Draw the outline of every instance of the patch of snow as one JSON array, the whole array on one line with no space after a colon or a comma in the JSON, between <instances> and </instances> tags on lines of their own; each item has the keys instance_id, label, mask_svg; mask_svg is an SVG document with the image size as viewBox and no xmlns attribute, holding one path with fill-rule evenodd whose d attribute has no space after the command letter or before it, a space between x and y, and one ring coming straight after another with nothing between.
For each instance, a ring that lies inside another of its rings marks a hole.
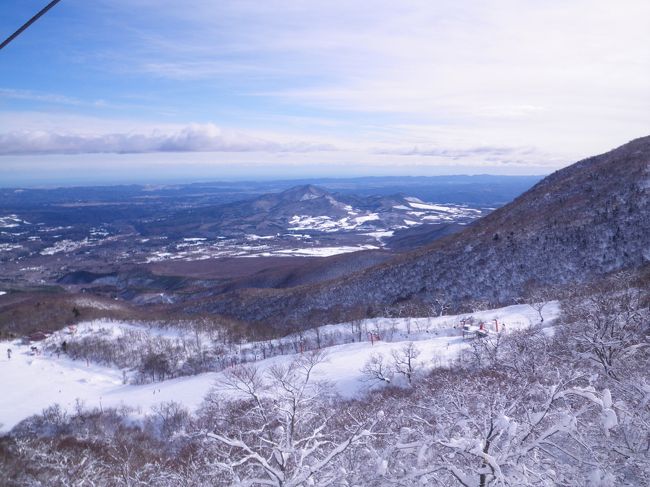
<instances>
[{"instance_id":1,"label":"patch of snow","mask_svg":"<svg viewBox=\"0 0 650 487\"><path fill-rule=\"evenodd\" d=\"M174 379L166 382L139 386L122 384L122 371L61 357L34 356L29 353L29 346L22 346L15 342L9 346L2 347L2 357L0 361L2 372L0 379L4 392L0 400L0 421L4 430L10 428L26 417L40 412L45 408L55 403L60 404L65 410L72 410L77 400L81 401L88 407L118 407L123 404L146 410L164 401L180 400L187 406L194 408L199 406L217 374L206 374L190 378ZM6 348L12 348L14 352L11 359L7 359Z\"/></svg>"},{"instance_id":2,"label":"patch of snow","mask_svg":"<svg viewBox=\"0 0 650 487\"><path fill-rule=\"evenodd\" d=\"M0 245L0 252L4 252L21 249L23 247L22 246L18 244L14 244L4 243Z\"/></svg>"},{"instance_id":3,"label":"patch of snow","mask_svg":"<svg viewBox=\"0 0 650 487\"><path fill-rule=\"evenodd\" d=\"M360 216L355 218L354 219L358 226L366 222L371 221L379 220L380 218L378 214L376 213L371 213L369 214L364 216Z\"/></svg>"},{"instance_id":4,"label":"patch of snow","mask_svg":"<svg viewBox=\"0 0 650 487\"><path fill-rule=\"evenodd\" d=\"M31 223L20 218L15 214L12 214L4 216L0 216L0 228L13 228L17 227L21 225L30 225Z\"/></svg>"},{"instance_id":5,"label":"patch of snow","mask_svg":"<svg viewBox=\"0 0 650 487\"><path fill-rule=\"evenodd\" d=\"M262 240L271 240L275 238L275 236L260 236L252 234L247 234L245 237L246 239L251 241Z\"/></svg>"},{"instance_id":6,"label":"patch of snow","mask_svg":"<svg viewBox=\"0 0 650 487\"><path fill-rule=\"evenodd\" d=\"M147 263L158 262L166 260L171 258L175 255L169 252L156 252L146 258L145 261Z\"/></svg>"},{"instance_id":7,"label":"patch of snow","mask_svg":"<svg viewBox=\"0 0 650 487\"><path fill-rule=\"evenodd\" d=\"M404 199L410 203L424 203L422 200L416 197L405 197Z\"/></svg>"},{"instance_id":8,"label":"patch of snow","mask_svg":"<svg viewBox=\"0 0 650 487\"><path fill-rule=\"evenodd\" d=\"M119 310L123 307L115 303L101 301L90 298L82 297L75 300L75 305L82 307L86 307L98 309L103 310Z\"/></svg>"},{"instance_id":9,"label":"patch of snow","mask_svg":"<svg viewBox=\"0 0 650 487\"><path fill-rule=\"evenodd\" d=\"M350 246L328 247L316 247L297 249L284 249L273 252L273 255L290 255L307 256L324 257L346 253L354 252L364 250L378 249L381 248L373 245L362 245L360 246Z\"/></svg>"},{"instance_id":10,"label":"patch of snow","mask_svg":"<svg viewBox=\"0 0 650 487\"><path fill-rule=\"evenodd\" d=\"M109 236L110 234L109 232L103 229L92 228L89 233L93 237L98 237L100 238Z\"/></svg>"},{"instance_id":11,"label":"patch of snow","mask_svg":"<svg viewBox=\"0 0 650 487\"><path fill-rule=\"evenodd\" d=\"M293 227L289 227L289 230L323 230L325 231L336 226L336 225L329 216L318 216L298 215L294 215L288 223Z\"/></svg>"},{"instance_id":12,"label":"patch of snow","mask_svg":"<svg viewBox=\"0 0 650 487\"><path fill-rule=\"evenodd\" d=\"M390 231L380 231L363 233L360 235L369 236L375 238L379 240L383 238L390 237L394 236L394 231L392 230L388 230Z\"/></svg>"},{"instance_id":13,"label":"patch of snow","mask_svg":"<svg viewBox=\"0 0 650 487\"><path fill-rule=\"evenodd\" d=\"M74 229L73 228L73 226L59 226L57 227L48 227L39 229L39 232L45 232L43 233L54 232L64 230ZM51 238L55 238L58 236L56 235ZM40 225L42 224L37 224Z\"/></svg>"},{"instance_id":14,"label":"patch of snow","mask_svg":"<svg viewBox=\"0 0 650 487\"><path fill-rule=\"evenodd\" d=\"M44 249L40 251L40 255L53 255L59 253L66 253L74 251L86 246L96 245L96 242L93 242L86 238L80 241L62 240L57 242L52 246Z\"/></svg>"},{"instance_id":15,"label":"patch of snow","mask_svg":"<svg viewBox=\"0 0 650 487\"><path fill-rule=\"evenodd\" d=\"M335 220L328 216L293 215L288 224L293 225L287 230L296 231L301 231L310 230L326 232L335 232L345 230L353 230L369 221L380 220L378 213L371 213L360 216L354 216L344 217L338 220Z\"/></svg>"},{"instance_id":16,"label":"patch of snow","mask_svg":"<svg viewBox=\"0 0 650 487\"><path fill-rule=\"evenodd\" d=\"M199 241L194 240L190 241L179 243L176 246L177 249L193 248L200 247L204 245L204 241Z\"/></svg>"},{"instance_id":17,"label":"patch of snow","mask_svg":"<svg viewBox=\"0 0 650 487\"><path fill-rule=\"evenodd\" d=\"M445 206L431 204L411 202L410 206L417 209L421 209L438 211L445 212L452 212L456 209Z\"/></svg>"}]
</instances>

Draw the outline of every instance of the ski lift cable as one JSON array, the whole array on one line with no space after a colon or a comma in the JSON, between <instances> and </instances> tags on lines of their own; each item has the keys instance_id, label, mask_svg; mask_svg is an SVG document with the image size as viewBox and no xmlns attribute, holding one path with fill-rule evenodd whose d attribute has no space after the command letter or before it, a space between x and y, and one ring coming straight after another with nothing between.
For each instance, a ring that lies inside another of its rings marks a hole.
<instances>
[{"instance_id":1,"label":"ski lift cable","mask_svg":"<svg viewBox=\"0 0 650 487\"><path fill-rule=\"evenodd\" d=\"M12 34L0 44L0 50L6 46L23 32L54 6L61 1L59 0L53 0L43 8L16 31Z\"/></svg>"}]
</instances>

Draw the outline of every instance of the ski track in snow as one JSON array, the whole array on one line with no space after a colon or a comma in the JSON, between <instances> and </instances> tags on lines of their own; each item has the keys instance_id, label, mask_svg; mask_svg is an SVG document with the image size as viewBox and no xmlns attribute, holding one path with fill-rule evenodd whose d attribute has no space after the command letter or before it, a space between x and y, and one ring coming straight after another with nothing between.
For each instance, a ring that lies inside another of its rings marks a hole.
<instances>
[{"instance_id":1,"label":"ski track in snow","mask_svg":"<svg viewBox=\"0 0 650 487\"><path fill-rule=\"evenodd\" d=\"M117 407L124 405L135 408L140 415L148 413L152 407L162 402L178 401L193 411L200 406L206 394L224 372L211 372L142 385L124 385L121 370L70 359L63 354L59 357L53 354L31 355L29 346L16 341L0 344L0 388L3 392L0 398L0 431L10 429L22 420L57 402L66 410L72 410L79 399L87 407ZM527 305L516 305L508 307L461 315L426 318L375 318L362 321L369 331L379 327L384 330L393 329L392 341L379 341L372 344L368 341L335 345L325 349L327 359L314 370L314 379L330 381L343 397L352 397L368 388L368 383L362 381L361 368L373 353L381 353L388 359L392 350L398 350L410 341L414 341L421 353L417 360L429 368L453 364L458 358L461 348L469 346L453 327L459 324L461 319L472 316L476 320L488 322L495 318L506 325L506 332L527 327L539 321L538 313ZM275 364L287 364L297 355L280 355L256 362L257 367L266 369ZM154 334L175 336L176 330L158 331L133 324L102 322L102 326L145 329ZM559 303L551 302L544 309L545 324L552 322L559 314ZM321 326L322 333L334 332L351 333L350 323ZM96 322L79 325L80 331L98 327ZM7 359L7 348L12 348L12 359ZM407 334L407 325L410 321L411 334Z\"/></svg>"}]
</instances>

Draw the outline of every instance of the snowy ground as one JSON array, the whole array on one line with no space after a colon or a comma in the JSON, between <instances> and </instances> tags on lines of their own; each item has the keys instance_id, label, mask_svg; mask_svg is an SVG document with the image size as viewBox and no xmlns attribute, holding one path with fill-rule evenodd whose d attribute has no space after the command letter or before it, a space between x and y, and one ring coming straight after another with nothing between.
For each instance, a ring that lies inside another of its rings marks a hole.
<instances>
[{"instance_id":1,"label":"snowy ground","mask_svg":"<svg viewBox=\"0 0 650 487\"><path fill-rule=\"evenodd\" d=\"M71 410L79 399L88 407L108 407L126 405L145 413L154 405L167 401L179 401L191 409L196 409L222 373L208 373L142 385L124 385L122 370L72 360L63 355L32 355L29 346L16 341L0 343L0 431L9 429L23 419L55 403ZM426 367L450 365L457 361L461 348L468 346L463 340L457 327L463 318L473 317L476 322L485 321L488 329L494 328L490 320L497 319L506 332L527 327L540 321L537 312L527 305L518 305L464 315L429 318L377 318L361 322L364 341L334 345L326 348L327 361L318 365L314 372L316 380L329 380L343 396L352 397L369 386L362 379L361 368L373 353L380 353L389 358L391 352L413 340L421 353L418 359ZM321 333L325 338L355 333L350 323L322 326ZM282 355L256 362L262 368L291 361L295 355ZM551 322L559 315L559 305L554 302L544 308L545 323ZM383 334L382 339L374 344L365 340L365 334L373 331ZM93 329L94 324L79 325L82 330ZM131 324L108 324L117 327L138 327ZM7 356L7 348L12 348L11 360ZM169 330L164 332L174 336L176 332Z\"/></svg>"}]
</instances>

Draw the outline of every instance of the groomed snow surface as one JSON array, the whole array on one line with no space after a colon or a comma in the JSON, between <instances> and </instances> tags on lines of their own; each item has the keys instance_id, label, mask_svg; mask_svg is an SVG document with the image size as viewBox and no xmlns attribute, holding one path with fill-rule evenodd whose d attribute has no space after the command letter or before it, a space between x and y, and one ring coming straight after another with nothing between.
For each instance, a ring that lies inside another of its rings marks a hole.
<instances>
[{"instance_id":1,"label":"groomed snow surface","mask_svg":"<svg viewBox=\"0 0 650 487\"><path fill-rule=\"evenodd\" d=\"M122 370L69 359L65 354L32 354L30 347L17 341L0 343L0 431L7 431L24 419L55 403L71 411L79 400L89 407L116 407L124 405L134 408L142 414L148 413L150 408L162 402L178 401L194 411L224 372L212 372L142 385L125 384ZM458 359L461 348L470 346L460 335L459 325L463 318L473 317L476 322L483 321L488 329L493 329L492 320L497 318L503 332L526 328L540 321L537 312L527 305L517 305L462 315L425 318L378 318L362 321L362 329L370 331L377 330L384 334L379 341L371 342L364 337L362 342L340 344L325 348L327 360L315 368L315 380L328 380L345 398L361 394L369 387L360 370L373 353L381 353L390 361L392 351L400 349L413 340L420 353L418 360L424 369L439 366L452 366ZM111 332L117 335L125 329L144 327L136 324L109 322L91 322L78 325L79 332L87 333L114 328ZM354 333L350 322L320 327L323 335ZM296 355L282 355L255 362L258 367L265 369L275 364L290 363ZM543 310L545 325L559 316L559 303L553 302L546 305ZM150 333L175 335L178 331L145 328ZM9 347L12 351L11 358L6 355ZM51 339L64 339L60 336Z\"/></svg>"}]
</instances>

